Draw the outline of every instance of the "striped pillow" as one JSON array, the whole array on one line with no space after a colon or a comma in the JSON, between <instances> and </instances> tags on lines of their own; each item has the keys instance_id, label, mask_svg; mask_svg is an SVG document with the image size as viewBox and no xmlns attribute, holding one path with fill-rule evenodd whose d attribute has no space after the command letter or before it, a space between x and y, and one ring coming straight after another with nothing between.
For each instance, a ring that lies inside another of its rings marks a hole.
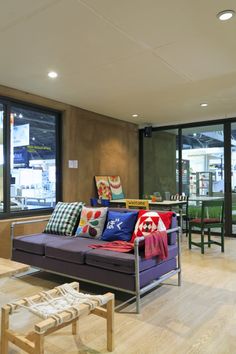
<instances>
[{"instance_id":1,"label":"striped pillow","mask_svg":"<svg viewBox=\"0 0 236 354\"><path fill-rule=\"evenodd\" d=\"M48 222L44 231L44 233L55 234L67 236L69 236L73 235L77 226L82 208L84 204L85 203L79 202L68 203L64 202L58 202Z\"/></svg>"}]
</instances>

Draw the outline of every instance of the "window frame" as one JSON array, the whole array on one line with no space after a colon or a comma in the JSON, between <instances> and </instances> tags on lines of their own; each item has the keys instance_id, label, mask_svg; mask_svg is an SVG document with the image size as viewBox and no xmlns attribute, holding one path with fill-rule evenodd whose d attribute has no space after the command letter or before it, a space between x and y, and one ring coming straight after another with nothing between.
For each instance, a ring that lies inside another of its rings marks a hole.
<instances>
[{"instance_id":1,"label":"window frame","mask_svg":"<svg viewBox=\"0 0 236 354\"><path fill-rule=\"evenodd\" d=\"M4 156L3 179L3 201L4 203L3 212L0 212L0 219L15 218L33 216L41 215L45 215L51 213L54 208L52 207L14 211L10 211L10 141L10 115L12 106L13 106L47 114L51 114L55 115L55 140L56 144L55 148L56 184L56 203L61 200L62 194L62 170L61 168L62 164L61 153L62 131L61 127L62 121L62 112L58 110L39 105L32 103L26 102L8 97L0 96L0 102L3 106L4 111L3 134L3 152Z\"/></svg>"}]
</instances>

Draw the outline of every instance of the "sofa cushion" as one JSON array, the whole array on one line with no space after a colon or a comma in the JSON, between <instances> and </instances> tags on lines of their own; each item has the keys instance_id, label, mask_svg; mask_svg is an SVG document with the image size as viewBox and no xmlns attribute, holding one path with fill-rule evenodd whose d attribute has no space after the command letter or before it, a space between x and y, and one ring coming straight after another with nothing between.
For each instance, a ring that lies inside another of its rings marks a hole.
<instances>
[{"instance_id":1,"label":"sofa cushion","mask_svg":"<svg viewBox=\"0 0 236 354\"><path fill-rule=\"evenodd\" d=\"M107 224L102 236L102 240L107 241L121 240L124 241L130 241L138 213L136 211L126 212L128 213L123 213L115 211L109 211L108 214L107 220Z\"/></svg>"},{"instance_id":2,"label":"sofa cushion","mask_svg":"<svg viewBox=\"0 0 236 354\"><path fill-rule=\"evenodd\" d=\"M82 202L67 203L63 202L58 202L48 222L44 231L45 233L61 235L69 236L73 235L78 224L79 219L83 204Z\"/></svg>"},{"instance_id":3,"label":"sofa cushion","mask_svg":"<svg viewBox=\"0 0 236 354\"><path fill-rule=\"evenodd\" d=\"M45 253L45 244L47 241L51 241L56 242L54 241L58 238L62 238L60 236L42 233L43 234L36 234L24 236L22 236L14 238L13 243L13 248L21 250L27 252L40 255L44 255Z\"/></svg>"},{"instance_id":4,"label":"sofa cushion","mask_svg":"<svg viewBox=\"0 0 236 354\"><path fill-rule=\"evenodd\" d=\"M90 239L82 237L59 237L59 239L53 241L49 240L45 245L45 256L48 257L69 262L71 263L84 264L85 262L85 254L92 249L88 247L90 244L105 243L100 240Z\"/></svg>"},{"instance_id":5,"label":"sofa cushion","mask_svg":"<svg viewBox=\"0 0 236 354\"><path fill-rule=\"evenodd\" d=\"M98 267L98 268L102 268L124 273L133 274L135 271L135 257L133 253L124 253L116 252L100 249L94 249L87 253L86 252L85 262L86 264ZM143 255L141 255L140 260L139 266L140 268L140 272L155 266L161 262L159 257L153 257L150 259L145 259ZM167 260L176 257L177 253L177 245L168 246L169 254Z\"/></svg>"},{"instance_id":6,"label":"sofa cushion","mask_svg":"<svg viewBox=\"0 0 236 354\"><path fill-rule=\"evenodd\" d=\"M106 219L107 213L108 208L106 207L97 208L87 207L83 206L81 213L81 215L79 225L76 231L76 236L82 236L94 238L99 238L101 237Z\"/></svg>"}]
</instances>

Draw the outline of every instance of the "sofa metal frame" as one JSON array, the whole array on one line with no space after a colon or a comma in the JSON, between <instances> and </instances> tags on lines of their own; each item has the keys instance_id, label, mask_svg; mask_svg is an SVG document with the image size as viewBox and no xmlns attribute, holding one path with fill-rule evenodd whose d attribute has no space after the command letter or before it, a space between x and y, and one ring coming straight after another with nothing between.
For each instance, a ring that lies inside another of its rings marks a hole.
<instances>
[{"instance_id":1,"label":"sofa metal frame","mask_svg":"<svg viewBox=\"0 0 236 354\"><path fill-rule=\"evenodd\" d=\"M181 286L181 248L180 241L182 233L181 227L175 227L177 228L168 229L167 234L174 232L178 233L177 234L177 244L178 248L177 259L177 268L165 274L142 288L140 288L139 265L139 243L144 241L144 237L139 237L135 239L134 244L135 266L135 291L133 291L122 288L115 287L105 283L97 282L78 277L71 276L67 274L48 270L46 269L40 268L40 270L47 272L69 277L70 278L75 279L89 283L102 286L134 295L133 297L124 302L120 305L116 307L116 309L121 306L135 299L136 303L136 313L140 314L141 308L141 296L156 287L161 283L167 279L178 273L178 286ZM35 223L41 222L49 220L49 218L45 219L38 219L15 222L11 222L11 245L13 251L13 240L15 236L14 234L15 230L15 226L19 225ZM18 273L18 277L20 276Z\"/></svg>"}]
</instances>

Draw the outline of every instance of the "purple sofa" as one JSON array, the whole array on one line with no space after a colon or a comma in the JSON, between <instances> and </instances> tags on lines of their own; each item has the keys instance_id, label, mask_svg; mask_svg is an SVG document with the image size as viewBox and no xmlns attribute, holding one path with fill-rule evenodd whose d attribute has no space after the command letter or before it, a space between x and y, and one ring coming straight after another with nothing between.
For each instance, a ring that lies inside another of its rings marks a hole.
<instances>
[{"instance_id":1,"label":"purple sofa","mask_svg":"<svg viewBox=\"0 0 236 354\"><path fill-rule=\"evenodd\" d=\"M147 260L144 257L143 251L139 249L139 243L145 238L137 238L135 241L134 253L122 253L100 249L92 249L88 247L90 244L101 243L106 243L103 241L80 237L61 236L44 233L14 237L14 229L16 225L42 221L42 219L38 220L18 222L13 222L11 226L12 234L12 259L16 261L28 264L46 271L58 273L64 275L71 276L84 281L102 285L104 286L133 294L136 299L136 307L138 314L140 311L140 296L155 287L164 280L178 273L178 286L181 282L180 245L179 239L180 229L177 225L177 218L173 214L171 228L168 232L168 241L169 255L167 260L161 261L157 256ZM127 209L119 209L123 212L130 211Z\"/></svg>"}]
</instances>

